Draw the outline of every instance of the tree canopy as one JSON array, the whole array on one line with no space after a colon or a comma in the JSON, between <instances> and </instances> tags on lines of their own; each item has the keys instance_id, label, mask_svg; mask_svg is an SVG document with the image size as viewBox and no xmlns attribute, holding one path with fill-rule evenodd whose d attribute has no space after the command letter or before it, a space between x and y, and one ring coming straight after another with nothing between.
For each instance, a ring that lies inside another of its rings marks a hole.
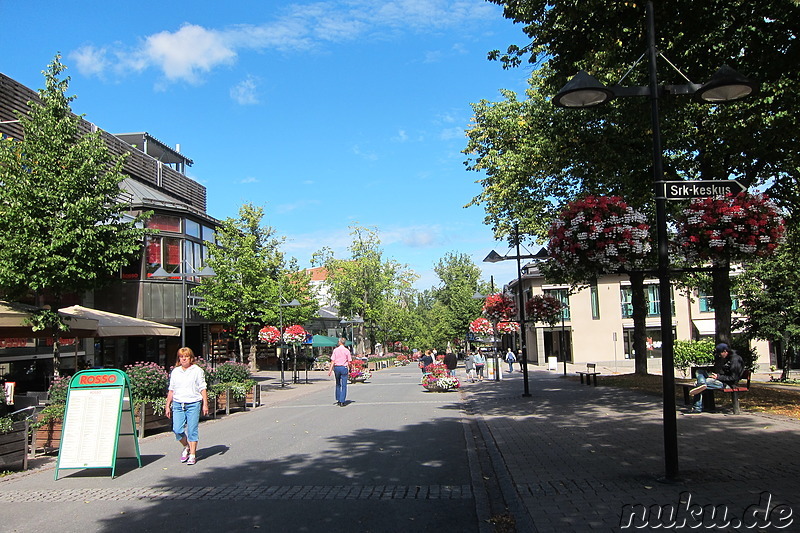
<instances>
[{"instance_id":1,"label":"tree canopy","mask_svg":"<svg viewBox=\"0 0 800 533\"><path fill-rule=\"evenodd\" d=\"M99 131L80 134L80 116L73 115L69 106L75 97L66 95L70 78L61 76L66 68L57 54L44 73L45 88L40 90L38 100L29 102L29 113L16 112L24 133L23 139L0 139L0 290L5 298L14 299L33 293L39 296L39 304L47 303L56 309L63 295L71 293L79 294L103 285L122 267L128 264L140 253L145 230L136 226L147 214L134 218L125 214L131 207L119 198L123 159L112 157Z\"/></svg>"}]
</instances>

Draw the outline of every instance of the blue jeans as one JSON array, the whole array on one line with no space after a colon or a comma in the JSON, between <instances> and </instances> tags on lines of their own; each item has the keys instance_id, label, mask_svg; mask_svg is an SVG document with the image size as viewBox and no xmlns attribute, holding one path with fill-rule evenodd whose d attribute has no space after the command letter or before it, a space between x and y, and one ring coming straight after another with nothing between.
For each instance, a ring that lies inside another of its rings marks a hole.
<instances>
[{"instance_id":1,"label":"blue jeans","mask_svg":"<svg viewBox=\"0 0 800 533\"><path fill-rule=\"evenodd\" d=\"M172 401L172 408L173 431L178 441L185 437L190 442L199 442L199 436L198 428L202 401L187 403L183 403Z\"/></svg>"},{"instance_id":2,"label":"blue jeans","mask_svg":"<svg viewBox=\"0 0 800 533\"><path fill-rule=\"evenodd\" d=\"M345 403L346 398L347 386L349 375L349 370L347 366L334 366L334 373L336 381L335 394L336 401L339 403Z\"/></svg>"},{"instance_id":3,"label":"blue jeans","mask_svg":"<svg viewBox=\"0 0 800 533\"><path fill-rule=\"evenodd\" d=\"M508 362L509 373L512 373L513 371L513 362Z\"/></svg>"},{"instance_id":4,"label":"blue jeans","mask_svg":"<svg viewBox=\"0 0 800 533\"><path fill-rule=\"evenodd\" d=\"M724 383L716 379L708 377L708 373L704 370L698 370L696 377L698 386L704 384L710 389L724 389ZM703 394L702 393L695 395L695 400L692 408L697 411L702 411L703 407Z\"/></svg>"}]
</instances>

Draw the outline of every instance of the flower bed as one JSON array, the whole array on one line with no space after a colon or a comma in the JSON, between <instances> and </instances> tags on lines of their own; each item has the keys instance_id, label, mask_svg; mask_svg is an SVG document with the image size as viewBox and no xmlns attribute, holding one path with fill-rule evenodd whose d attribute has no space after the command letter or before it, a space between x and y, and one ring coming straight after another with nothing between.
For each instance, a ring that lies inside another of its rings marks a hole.
<instances>
[{"instance_id":1,"label":"flower bed","mask_svg":"<svg viewBox=\"0 0 800 533\"><path fill-rule=\"evenodd\" d=\"M349 383L362 383L366 381L371 378L372 374L371 370L366 367L363 361L357 359L352 361L351 368L348 377Z\"/></svg>"},{"instance_id":2,"label":"flower bed","mask_svg":"<svg viewBox=\"0 0 800 533\"><path fill-rule=\"evenodd\" d=\"M427 390L431 392L444 392L460 388L460 382L456 377L449 377L447 367L441 363L433 363L425 367L425 374L423 375L421 385Z\"/></svg>"}]
</instances>

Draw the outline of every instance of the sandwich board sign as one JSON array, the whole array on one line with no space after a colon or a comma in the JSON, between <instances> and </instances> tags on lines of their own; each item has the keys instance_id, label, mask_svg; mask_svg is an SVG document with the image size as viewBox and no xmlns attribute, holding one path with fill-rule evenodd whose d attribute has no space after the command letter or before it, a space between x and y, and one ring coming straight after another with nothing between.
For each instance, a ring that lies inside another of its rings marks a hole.
<instances>
[{"instance_id":1,"label":"sandwich board sign","mask_svg":"<svg viewBox=\"0 0 800 533\"><path fill-rule=\"evenodd\" d=\"M127 374L117 369L81 370L70 379L55 474L56 481L61 469L111 468L111 478L115 477L116 459L121 458L136 458L141 469L141 463L131 399L130 385Z\"/></svg>"}]
</instances>

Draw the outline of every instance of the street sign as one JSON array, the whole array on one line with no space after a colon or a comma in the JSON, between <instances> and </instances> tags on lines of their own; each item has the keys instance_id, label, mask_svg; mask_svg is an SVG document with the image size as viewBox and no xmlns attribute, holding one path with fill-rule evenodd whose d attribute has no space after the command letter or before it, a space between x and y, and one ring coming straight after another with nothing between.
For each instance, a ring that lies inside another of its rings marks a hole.
<instances>
[{"instance_id":1,"label":"street sign","mask_svg":"<svg viewBox=\"0 0 800 533\"><path fill-rule=\"evenodd\" d=\"M697 198L719 196L723 196L727 194L737 194L747 190L742 184L735 180L699 180L697 181L665 181L659 182L661 196L668 200L683 200Z\"/></svg>"}]
</instances>

